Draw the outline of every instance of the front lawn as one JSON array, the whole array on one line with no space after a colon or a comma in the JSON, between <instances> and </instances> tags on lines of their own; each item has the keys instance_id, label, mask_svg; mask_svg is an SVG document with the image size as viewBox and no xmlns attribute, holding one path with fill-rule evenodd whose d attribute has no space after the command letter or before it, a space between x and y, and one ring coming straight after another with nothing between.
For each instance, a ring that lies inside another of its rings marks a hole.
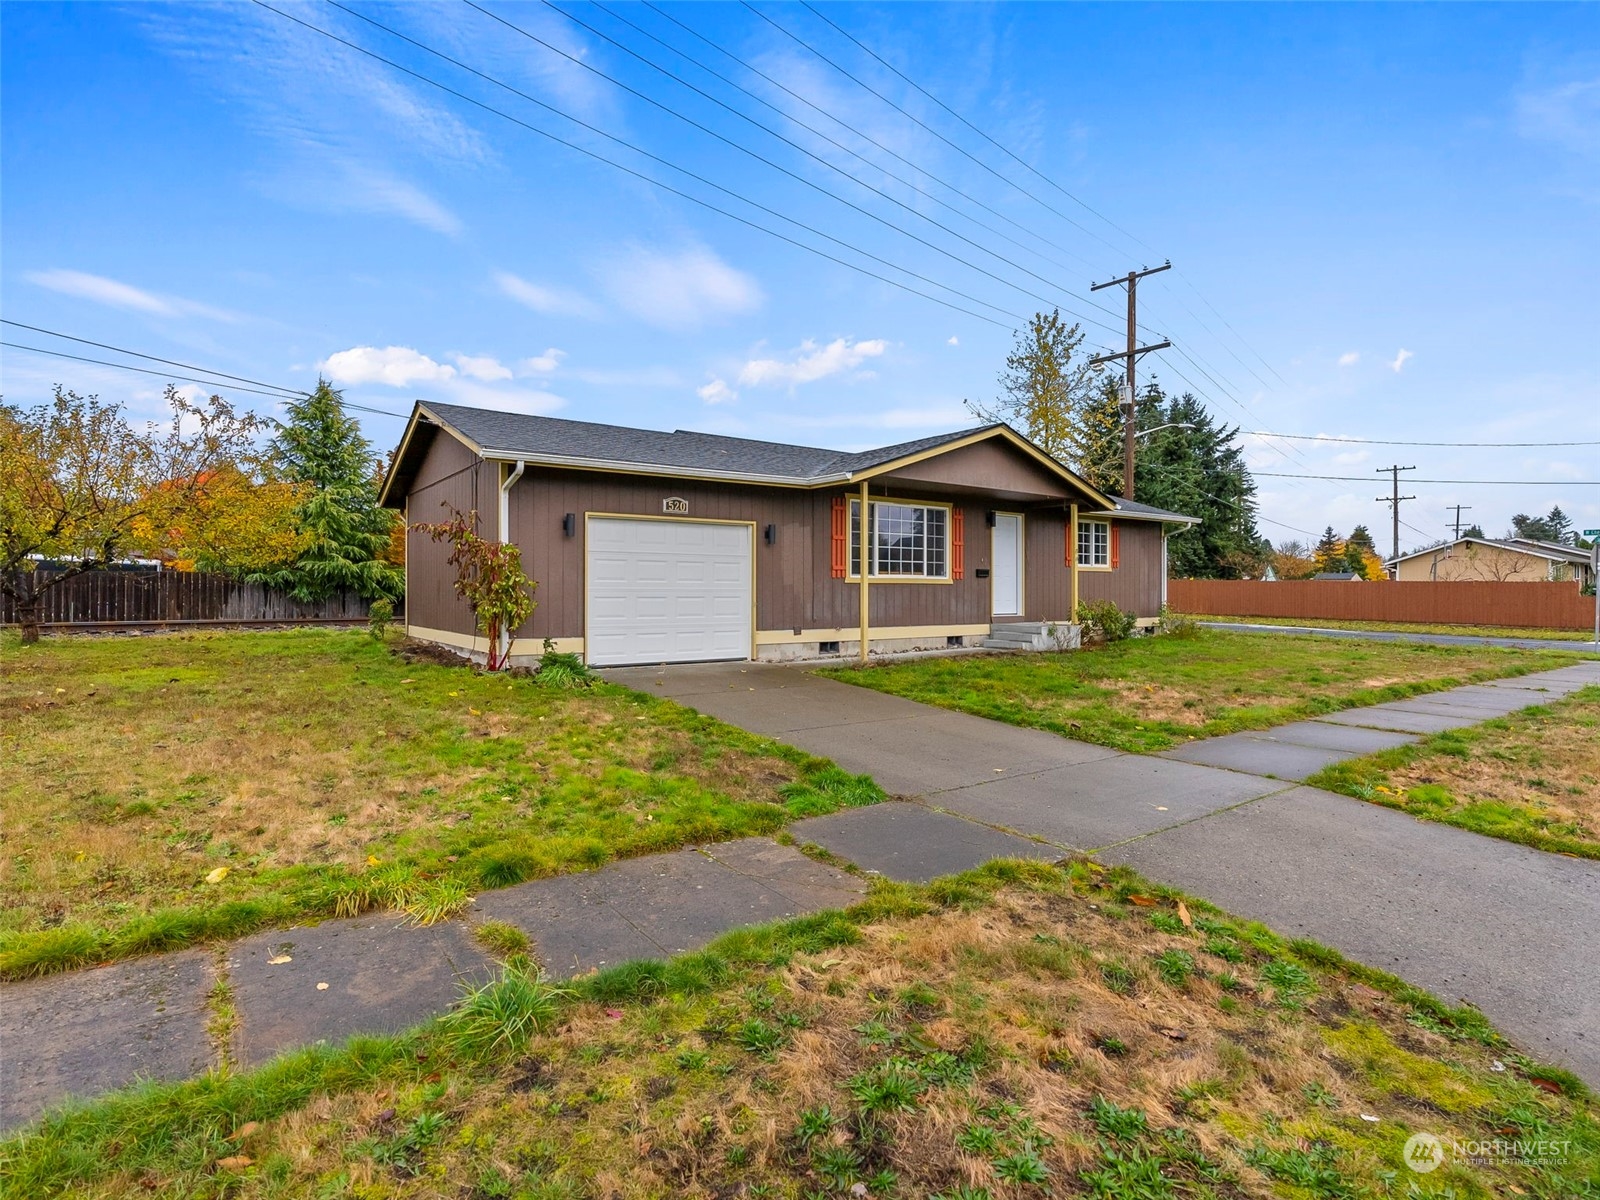
<instances>
[{"instance_id":1,"label":"front lawn","mask_svg":"<svg viewBox=\"0 0 1600 1200\"><path fill-rule=\"evenodd\" d=\"M1365 706L1469 683L1566 665L1579 660L1569 653L1492 648L1471 648L1200 630L1192 637L1155 635L1079 652L936 658L871 666L829 668L820 673L843 681L1006 722L1049 730L1072 738L1140 753L1169 749L1191 739L1264 728L1351 707Z\"/></svg>"},{"instance_id":2,"label":"front lawn","mask_svg":"<svg viewBox=\"0 0 1600 1200\"><path fill-rule=\"evenodd\" d=\"M395 906L426 922L458 910L473 891L693 843L774 831L791 819L881 798L871 781L669 703L605 683L569 692L392 651L358 631L313 630L122 637L58 637L24 649L11 637L0 646L4 832L0 871L0 975L20 975L155 950L305 917Z\"/></svg>"},{"instance_id":3,"label":"front lawn","mask_svg":"<svg viewBox=\"0 0 1600 1200\"><path fill-rule=\"evenodd\" d=\"M939 1197L945 1200L1072 1195L1114 1200L1241 1198L1589 1196L1600 1168L1600 1125L1593 1100L1574 1077L1524 1058L1471 1009L1453 1009L1395 980L1150 885L1123 869L1003 862L922 888L880 882L859 907L727 935L705 950L664 963L632 963L552 989L518 961L449 1016L414 1034L298 1051L258 1071L138 1089L57 1114L0 1145L0 1176L16 1195L282 1198L497 1197ZM1414 1134L1434 1137L1443 1161L1406 1153Z\"/></svg>"},{"instance_id":4,"label":"front lawn","mask_svg":"<svg viewBox=\"0 0 1600 1200\"><path fill-rule=\"evenodd\" d=\"M1446 635L1532 639L1571 642L1592 641L1592 631L1588 629L1561 629L1428 623L1385 622L1337 619L1199 615L1189 617L1194 621L1233 624L1246 624L1370 631L1399 632Z\"/></svg>"},{"instance_id":5,"label":"front lawn","mask_svg":"<svg viewBox=\"0 0 1600 1200\"><path fill-rule=\"evenodd\" d=\"M1555 852L1600 859L1600 686L1589 686L1563 699L1367 757L1331 765L1306 783L1405 811L1413 815Z\"/></svg>"}]
</instances>

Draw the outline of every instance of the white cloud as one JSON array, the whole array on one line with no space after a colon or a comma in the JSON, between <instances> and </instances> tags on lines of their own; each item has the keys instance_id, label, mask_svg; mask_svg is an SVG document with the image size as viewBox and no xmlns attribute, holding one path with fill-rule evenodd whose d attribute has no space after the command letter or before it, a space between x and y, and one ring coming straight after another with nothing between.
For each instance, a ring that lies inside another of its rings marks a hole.
<instances>
[{"instance_id":1,"label":"white cloud","mask_svg":"<svg viewBox=\"0 0 1600 1200\"><path fill-rule=\"evenodd\" d=\"M725 263L713 252L702 247L672 254L637 248L601 266L596 273L616 305L647 323L666 329L685 330L697 328L712 320L754 310L765 300L755 279Z\"/></svg>"},{"instance_id":2,"label":"white cloud","mask_svg":"<svg viewBox=\"0 0 1600 1200\"><path fill-rule=\"evenodd\" d=\"M600 315L600 310L592 301L578 293L563 289L550 287L529 281L509 272L501 271L494 274L495 283L504 295L532 310L549 316L574 316L592 319Z\"/></svg>"},{"instance_id":3,"label":"white cloud","mask_svg":"<svg viewBox=\"0 0 1600 1200\"><path fill-rule=\"evenodd\" d=\"M720 378L716 378L707 384L697 389L697 394L707 405L717 405L731 403L738 399L738 393L732 389Z\"/></svg>"},{"instance_id":4,"label":"white cloud","mask_svg":"<svg viewBox=\"0 0 1600 1200\"><path fill-rule=\"evenodd\" d=\"M854 342L846 338L840 338L820 348L815 341L809 339L802 343L794 360L756 359L748 361L741 369L737 382L746 386L796 385L811 382L857 368L868 359L882 356L888 344L882 339Z\"/></svg>"},{"instance_id":5,"label":"white cloud","mask_svg":"<svg viewBox=\"0 0 1600 1200\"><path fill-rule=\"evenodd\" d=\"M237 315L200 303L173 296L154 293L110 278L68 269L55 268L47 270L28 272L25 277L34 284L49 290L113 307L170 317L194 315L225 321L238 321Z\"/></svg>"},{"instance_id":6,"label":"white cloud","mask_svg":"<svg viewBox=\"0 0 1600 1200\"><path fill-rule=\"evenodd\" d=\"M396 215L438 233L453 237L461 233L462 221L440 203L416 186L384 170L345 160L338 164L343 173L343 187L327 189L331 194L321 198L329 207Z\"/></svg>"},{"instance_id":7,"label":"white cloud","mask_svg":"<svg viewBox=\"0 0 1600 1200\"><path fill-rule=\"evenodd\" d=\"M1403 348L1398 351L1397 357L1387 364L1391 370L1399 374L1407 361L1415 356L1412 351Z\"/></svg>"},{"instance_id":8,"label":"white cloud","mask_svg":"<svg viewBox=\"0 0 1600 1200\"><path fill-rule=\"evenodd\" d=\"M947 345L952 346L958 346L959 342L958 337L953 335L947 341Z\"/></svg>"},{"instance_id":9,"label":"white cloud","mask_svg":"<svg viewBox=\"0 0 1600 1200\"><path fill-rule=\"evenodd\" d=\"M1351 366L1357 363L1360 358L1359 352L1351 351L1340 355L1337 361L1339 366L1344 367Z\"/></svg>"},{"instance_id":10,"label":"white cloud","mask_svg":"<svg viewBox=\"0 0 1600 1200\"><path fill-rule=\"evenodd\" d=\"M1525 137L1550 142L1582 155L1592 155L1600 151L1600 78L1585 80L1574 80L1541 90L1525 92L1516 99L1520 131Z\"/></svg>"},{"instance_id":11,"label":"white cloud","mask_svg":"<svg viewBox=\"0 0 1600 1200\"><path fill-rule=\"evenodd\" d=\"M439 383L454 379L458 373L453 367L440 363L412 348L391 346L380 349L369 346L359 346L330 355L320 366L333 383L348 385L379 383L393 387L405 387L415 383Z\"/></svg>"},{"instance_id":12,"label":"white cloud","mask_svg":"<svg viewBox=\"0 0 1600 1200\"><path fill-rule=\"evenodd\" d=\"M538 374L548 374L554 372L567 356L565 351L553 347L547 349L543 354L523 359L519 365L519 369L525 373Z\"/></svg>"},{"instance_id":13,"label":"white cloud","mask_svg":"<svg viewBox=\"0 0 1600 1200\"><path fill-rule=\"evenodd\" d=\"M491 356L471 356L455 353L450 356L455 362L461 374L485 382L494 382L508 380L513 377L513 371Z\"/></svg>"}]
</instances>

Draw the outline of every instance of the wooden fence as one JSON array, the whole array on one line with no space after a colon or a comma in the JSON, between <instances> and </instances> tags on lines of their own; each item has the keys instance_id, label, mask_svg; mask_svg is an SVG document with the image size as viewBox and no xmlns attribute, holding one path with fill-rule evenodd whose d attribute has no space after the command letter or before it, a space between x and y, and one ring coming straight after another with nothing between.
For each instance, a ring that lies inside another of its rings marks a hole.
<instances>
[{"instance_id":1,"label":"wooden fence","mask_svg":"<svg viewBox=\"0 0 1600 1200\"><path fill-rule=\"evenodd\" d=\"M1370 621L1590 630L1594 619L1594 597L1583 596L1576 582L1384 581L1362 582L1314 581L1237 581L1172 579L1168 585L1168 604L1176 612L1224 616Z\"/></svg>"},{"instance_id":2,"label":"wooden fence","mask_svg":"<svg viewBox=\"0 0 1600 1200\"><path fill-rule=\"evenodd\" d=\"M222 576L165 570L107 570L82 573L42 592L38 619L44 627L141 627L183 625L245 625L366 621L371 602L351 594L341 594L317 603L302 603L258 584L244 583ZM0 624L17 624L17 607L9 597L0 596ZM39 583L49 576L42 568Z\"/></svg>"}]
</instances>

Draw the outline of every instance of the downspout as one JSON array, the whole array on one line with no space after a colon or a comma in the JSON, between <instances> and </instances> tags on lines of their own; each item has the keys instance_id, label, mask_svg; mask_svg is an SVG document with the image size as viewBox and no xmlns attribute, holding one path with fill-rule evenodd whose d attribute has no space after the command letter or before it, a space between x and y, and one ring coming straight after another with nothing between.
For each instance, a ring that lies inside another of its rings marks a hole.
<instances>
[{"instance_id":1,"label":"downspout","mask_svg":"<svg viewBox=\"0 0 1600 1200\"><path fill-rule=\"evenodd\" d=\"M510 541L510 508L509 501L511 489L525 471L525 460L518 459L513 470L505 477L500 486L498 500L498 539L503 546ZM513 631L508 629L501 629L500 636L499 660L504 664L509 653Z\"/></svg>"},{"instance_id":2,"label":"downspout","mask_svg":"<svg viewBox=\"0 0 1600 1200\"><path fill-rule=\"evenodd\" d=\"M869 635L870 631L868 578L870 571L870 553L871 531L867 481L863 480L860 489L861 521L861 551L859 567L859 610L860 662L864 665L869 661Z\"/></svg>"}]
</instances>

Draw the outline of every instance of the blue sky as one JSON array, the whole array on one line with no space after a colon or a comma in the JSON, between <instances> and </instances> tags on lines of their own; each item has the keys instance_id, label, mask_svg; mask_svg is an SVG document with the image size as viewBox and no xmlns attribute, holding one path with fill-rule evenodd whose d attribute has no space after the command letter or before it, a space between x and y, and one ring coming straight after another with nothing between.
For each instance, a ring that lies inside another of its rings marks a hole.
<instances>
[{"instance_id":1,"label":"blue sky","mask_svg":"<svg viewBox=\"0 0 1600 1200\"><path fill-rule=\"evenodd\" d=\"M554 50L463 3L349 7L525 93L517 97L333 6L273 4L515 117L806 243L992 318L986 322L835 264L608 167L253 5L11 4L0 8L4 183L0 299L7 318L297 388L329 374L353 402L401 413L417 398L846 447L884 444L967 423L963 398L990 399L1018 317L1053 304L1084 318L1092 346L1115 342L1120 293L1088 293L1088 283L1170 257L1179 268L1141 287L1143 325L1179 344L1141 368L1249 430L1373 438L1501 442L1600 439L1600 7L1548 5L828 5L823 13L1044 175L1031 174L800 5L710 5L568 5L565 11L725 101L719 107L543 4L483 4ZM1583 526L1600 526L1600 489L1563 483L1600 478L1600 446L1477 450L1249 440L1270 537L1367 522L1388 548L1378 465L1417 464L1416 478L1554 480L1555 488L1407 483L1405 543L1437 537L1453 503L1498 534L1513 513L1562 505ZM10 402L39 401L55 382L125 401L140 416L159 409L159 380L6 350L2 384ZM535 99L729 190L733 198L536 106ZM732 78L770 107L701 71L624 20ZM402 423L363 414L372 441L390 447ZM811 46L935 130L914 123L809 50ZM849 244L847 249L750 207L750 200ZM1264 472L1362 476L1361 483L1276 478ZM597 72L700 122L698 130ZM822 130L866 159L851 157L788 117ZM7 339L73 349L10 329Z\"/></svg>"}]
</instances>

